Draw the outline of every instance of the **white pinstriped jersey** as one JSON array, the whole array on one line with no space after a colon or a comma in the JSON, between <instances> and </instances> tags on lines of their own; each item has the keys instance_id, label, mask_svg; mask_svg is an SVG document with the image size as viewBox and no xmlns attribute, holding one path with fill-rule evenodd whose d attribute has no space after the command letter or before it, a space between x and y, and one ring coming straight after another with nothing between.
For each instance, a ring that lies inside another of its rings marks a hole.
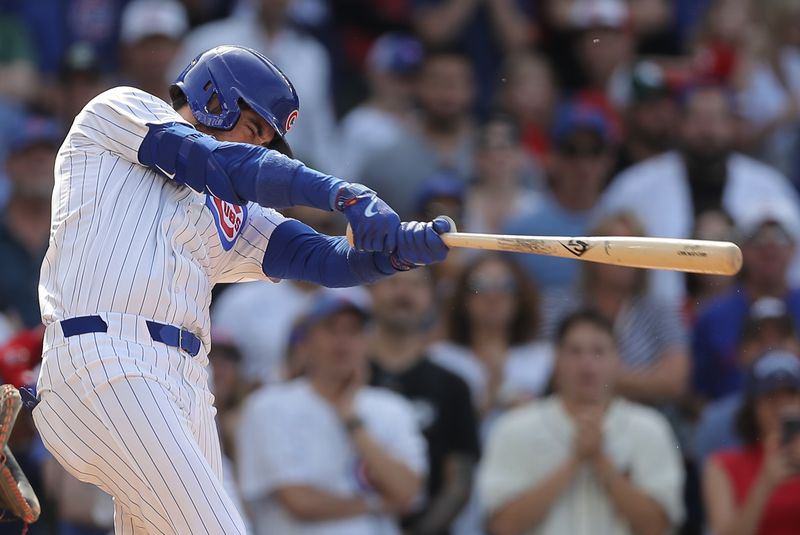
<instances>
[{"instance_id":1,"label":"white pinstriped jersey","mask_svg":"<svg viewBox=\"0 0 800 535\"><path fill-rule=\"evenodd\" d=\"M208 349L210 292L215 283L265 279L261 263L271 233L284 219L279 213L252 203L239 207L186 187L138 163L137 152L150 123L187 122L166 103L140 90L128 87L117 87L94 98L76 118L57 156L49 247L42 267L39 291L43 320L46 325L71 317L107 312L134 314L188 329L201 337Z\"/></svg>"}]
</instances>

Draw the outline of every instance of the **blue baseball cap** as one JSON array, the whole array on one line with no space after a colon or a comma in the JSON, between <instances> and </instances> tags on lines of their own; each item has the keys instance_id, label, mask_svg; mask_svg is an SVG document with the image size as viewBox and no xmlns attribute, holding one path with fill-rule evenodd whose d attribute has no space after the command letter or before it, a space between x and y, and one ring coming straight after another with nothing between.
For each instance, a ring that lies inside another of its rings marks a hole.
<instances>
[{"instance_id":1,"label":"blue baseball cap","mask_svg":"<svg viewBox=\"0 0 800 535\"><path fill-rule=\"evenodd\" d=\"M289 335L289 347L304 339L310 329L326 319L340 312L349 312L356 315L366 324L370 317L369 294L361 288L349 288L345 289L322 289L318 295L314 297L302 313L294 323Z\"/></svg>"},{"instance_id":2,"label":"blue baseball cap","mask_svg":"<svg viewBox=\"0 0 800 535\"><path fill-rule=\"evenodd\" d=\"M424 56L423 48L418 40L408 35L392 33L381 35L372 45L366 62L373 69L396 74L408 74L416 70L422 63Z\"/></svg>"},{"instance_id":3,"label":"blue baseball cap","mask_svg":"<svg viewBox=\"0 0 800 535\"><path fill-rule=\"evenodd\" d=\"M751 367L748 379L748 390L752 396L761 396L782 388L788 388L800 391L800 357L788 351L782 350L772 350L760 357Z\"/></svg>"},{"instance_id":4,"label":"blue baseball cap","mask_svg":"<svg viewBox=\"0 0 800 535\"><path fill-rule=\"evenodd\" d=\"M43 144L58 147L63 140L63 135L61 126L57 121L49 117L32 115L24 118L21 123L17 128L9 143L9 152L15 152L20 151L35 145Z\"/></svg>"},{"instance_id":5,"label":"blue baseball cap","mask_svg":"<svg viewBox=\"0 0 800 535\"><path fill-rule=\"evenodd\" d=\"M466 186L465 181L452 172L444 171L440 171L427 179L420 184L415 193L415 205L418 211L422 211L428 203L436 199L443 199L441 198L453 199L459 202L463 202L466 192Z\"/></svg>"},{"instance_id":6,"label":"blue baseball cap","mask_svg":"<svg viewBox=\"0 0 800 535\"><path fill-rule=\"evenodd\" d=\"M594 132L605 142L610 142L611 131L608 119L603 111L591 105L574 101L570 101L562 105L557 112L552 133L553 140L557 144L562 144L577 131L582 130Z\"/></svg>"}]
</instances>

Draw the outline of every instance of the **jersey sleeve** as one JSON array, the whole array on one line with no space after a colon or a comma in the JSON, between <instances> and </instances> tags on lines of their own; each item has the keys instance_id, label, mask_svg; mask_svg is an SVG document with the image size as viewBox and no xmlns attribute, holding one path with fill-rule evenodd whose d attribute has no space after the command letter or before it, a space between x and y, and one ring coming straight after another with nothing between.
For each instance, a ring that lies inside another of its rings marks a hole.
<instances>
[{"instance_id":1,"label":"jersey sleeve","mask_svg":"<svg viewBox=\"0 0 800 535\"><path fill-rule=\"evenodd\" d=\"M148 132L148 124L181 123L189 125L183 118L164 101L139 89L128 87L117 87L100 94L88 103L75 119L73 126L73 132L91 141L103 149L119 155L126 160L135 163L139 163L138 152L143 139Z\"/></svg>"},{"instance_id":2,"label":"jersey sleeve","mask_svg":"<svg viewBox=\"0 0 800 535\"><path fill-rule=\"evenodd\" d=\"M263 272L263 259L271 236L275 228L289 219L273 209L263 207L255 203L247 203L247 216L242 230L230 252L230 260L218 276L217 282L230 283L260 280L273 280Z\"/></svg>"}]
</instances>

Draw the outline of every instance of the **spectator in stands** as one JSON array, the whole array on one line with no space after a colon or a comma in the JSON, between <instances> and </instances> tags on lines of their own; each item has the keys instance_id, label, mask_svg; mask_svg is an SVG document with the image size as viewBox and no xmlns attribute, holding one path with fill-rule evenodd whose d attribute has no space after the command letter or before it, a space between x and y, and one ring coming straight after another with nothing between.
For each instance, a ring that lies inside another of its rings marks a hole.
<instances>
[{"instance_id":1,"label":"spectator in stands","mask_svg":"<svg viewBox=\"0 0 800 535\"><path fill-rule=\"evenodd\" d=\"M461 376L470 387L474 404L486 420L484 427L500 412L544 393L550 378L552 363L552 353L549 344L540 338L540 320L539 299L535 288L519 269L506 257L493 254L484 254L473 259L457 280L453 300L446 309L446 340L434 344L430 350L433 361Z\"/></svg>"},{"instance_id":2,"label":"spectator in stands","mask_svg":"<svg viewBox=\"0 0 800 535\"><path fill-rule=\"evenodd\" d=\"M243 497L251 512L256 535L277 533L288 535L324 533L328 534L371 535L376 532L400 535L396 517L408 513L419 494L426 471L425 442L418 429L412 406L401 397L387 390L364 386L367 373L367 314L359 301L341 292L327 292L312 302L306 313L301 344L307 344L310 358L305 377L280 385L271 385L253 394L245 407L237 442L240 483Z\"/></svg>"},{"instance_id":3,"label":"spectator in stands","mask_svg":"<svg viewBox=\"0 0 800 535\"><path fill-rule=\"evenodd\" d=\"M713 80L728 85L739 86L752 67L752 60L763 48L767 36L761 31L762 21L761 13L755 9L756 3L749 0L706 0L700 4L704 8L697 12L698 20L693 31L694 35L686 39L687 59L694 74L700 78Z\"/></svg>"},{"instance_id":4,"label":"spectator in stands","mask_svg":"<svg viewBox=\"0 0 800 535\"><path fill-rule=\"evenodd\" d=\"M288 25L288 12L291 2L286 0L254 0L256 4L255 16L234 16L221 20L208 23L193 30L185 37L182 48L169 70L174 77L199 54L213 47L225 44L250 47L264 54L278 66L294 84L301 103L300 114L287 139L296 157L313 167L329 173L335 166L337 152L334 117L331 95L331 66L327 51L314 39Z\"/></svg>"},{"instance_id":5,"label":"spectator in stands","mask_svg":"<svg viewBox=\"0 0 800 535\"><path fill-rule=\"evenodd\" d=\"M640 61L633 66L630 74L629 91L623 113L624 125L624 134L615 171L619 172L630 166L663 153L673 147L675 142L677 106L674 100L663 67L652 61Z\"/></svg>"},{"instance_id":6,"label":"spectator in stands","mask_svg":"<svg viewBox=\"0 0 800 535\"><path fill-rule=\"evenodd\" d=\"M558 90L551 65L546 57L535 52L527 50L510 56L505 64L497 101L497 105L518 123L523 146L539 166L544 166L551 149L551 140L550 136L558 94Z\"/></svg>"},{"instance_id":7,"label":"spectator in stands","mask_svg":"<svg viewBox=\"0 0 800 535\"><path fill-rule=\"evenodd\" d=\"M422 507L403 522L405 533L412 534L446 535L451 533L450 524L466 503L470 495L474 468L480 455L476 414L472 404L469 389L460 377L432 362L426 355L427 336L434 312L434 281L427 269L419 268L378 282L370 286L375 323L371 346L371 370L370 385L391 389L407 398L414 407L418 423L427 441L429 473L426 489L426 499Z\"/></svg>"},{"instance_id":8,"label":"spectator in stands","mask_svg":"<svg viewBox=\"0 0 800 535\"><path fill-rule=\"evenodd\" d=\"M586 234L610 171L613 160L613 147L609 123L603 113L594 107L571 101L562 106L558 112L552 134L554 147L547 166L547 191L540 202L531 208L531 212L508 223L505 230L510 234L537 235L563 235L578 236ZM578 277L578 264L572 260L525 254L513 254L514 259L545 294L562 291L575 285Z\"/></svg>"},{"instance_id":9,"label":"spectator in stands","mask_svg":"<svg viewBox=\"0 0 800 535\"><path fill-rule=\"evenodd\" d=\"M726 293L735 283L735 278L729 276L689 273L686 277L686 297L683 308L684 316L688 325L694 326L699 311L703 309L708 302ZM691 237L695 239L718 241L735 241L735 225L731 217L722 210L712 209L698 214L695 219L694 228Z\"/></svg>"},{"instance_id":10,"label":"spectator in stands","mask_svg":"<svg viewBox=\"0 0 800 535\"><path fill-rule=\"evenodd\" d=\"M54 103L59 120L66 131L70 127L75 117L90 100L108 88L110 83L109 76L103 74L100 69L99 61L93 48L86 43L77 43L67 48L58 72L58 83L52 87L52 93L49 97Z\"/></svg>"},{"instance_id":11,"label":"spectator in stands","mask_svg":"<svg viewBox=\"0 0 800 535\"><path fill-rule=\"evenodd\" d=\"M216 416L223 456L236 463L235 454L236 434L240 426L241 416L244 403L248 396L255 390L257 383L246 378L243 374L241 369L242 355L236 340L226 332L215 327L212 333L212 348L208 355L210 368L209 373L210 389L215 398Z\"/></svg>"},{"instance_id":12,"label":"spectator in stands","mask_svg":"<svg viewBox=\"0 0 800 535\"><path fill-rule=\"evenodd\" d=\"M423 59L422 45L413 37L400 34L387 34L377 39L370 50L366 66L366 75L370 90L369 98L357 106L342 119L340 133L342 151L338 168L341 176L357 178L361 176L364 163L373 153L389 150L407 134L413 104L412 95L414 77Z\"/></svg>"},{"instance_id":13,"label":"spectator in stands","mask_svg":"<svg viewBox=\"0 0 800 535\"><path fill-rule=\"evenodd\" d=\"M760 357L773 350L780 350L800 354L800 339L795 329L795 321L789 313L784 302L780 299L765 297L752 303L742 330L738 353L740 366L745 370L749 370ZM704 465L707 458L717 450L739 446L741 442L735 427L736 416L742 404L744 394L738 390L706 405L694 432L693 443L694 455L700 466Z\"/></svg>"},{"instance_id":14,"label":"spectator in stands","mask_svg":"<svg viewBox=\"0 0 800 535\"><path fill-rule=\"evenodd\" d=\"M569 16L569 26L574 32L573 42L574 52L583 78L578 88L577 98L601 108L612 118L612 126L615 134L619 134L620 120L619 112L625 104L625 97L635 45L635 39L630 22L630 9L626 0L573 0Z\"/></svg>"},{"instance_id":15,"label":"spectator in stands","mask_svg":"<svg viewBox=\"0 0 800 535\"><path fill-rule=\"evenodd\" d=\"M0 32L3 36L3 42L0 48L0 106L25 104L31 102L37 95L40 79L35 63L36 55L35 38L22 23L22 19L15 16L10 9L0 14Z\"/></svg>"},{"instance_id":16,"label":"spectator in stands","mask_svg":"<svg viewBox=\"0 0 800 535\"><path fill-rule=\"evenodd\" d=\"M480 129L475 154L475 167L476 173L467 192L463 230L467 232L492 233L501 233L508 220L520 218L532 211L539 200L539 196L535 189L535 185L541 190L543 179L522 147L517 127L509 117L497 115L487 120Z\"/></svg>"},{"instance_id":17,"label":"spectator in stands","mask_svg":"<svg viewBox=\"0 0 800 535\"><path fill-rule=\"evenodd\" d=\"M226 332L235 339L242 354L242 375L249 381L265 384L279 382L286 378L285 360L291 327L302 311L315 296L320 286L303 281L287 280L277 284L261 281L233 285L225 289L212 304L211 316L213 325ZM331 235L343 235L345 230L335 213L308 208L296 207L283 212L290 217L295 216L319 232Z\"/></svg>"},{"instance_id":18,"label":"spectator in stands","mask_svg":"<svg viewBox=\"0 0 800 535\"><path fill-rule=\"evenodd\" d=\"M413 193L425 179L444 170L449 170L462 178L465 182L470 179L474 171L473 152L476 136L475 122L471 112L475 93L475 77L469 60L458 51L448 49L429 52L426 56L415 85L415 95L419 105L419 113L413 120L410 131L397 143L388 149L374 153L370 159L364 162L364 172L361 181L376 190L403 217L407 218L413 209Z\"/></svg>"},{"instance_id":19,"label":"spectator in stands","mask_svg":"<svg viewBox=\"0 0 800 535\"><path fill-rule=\"evenodd\" d=\"M543 394L549 384L552 366L552 350L549 343L540 337L540 303L538 293L528 278L508 257L487 253L472 258L456 280L452 298L444 309L445 339L431 346L430 353L434 362L456 373L465 380L471 391L473 403L480 416L480 436L483 443L498 416L506 410ZM453 525L453 533L457 535L482 533L485 522L474 491L470 502Z\"/></svg>"},{"instance_id":20,"label":"spectator in stands","mask_svg":"<svg viewBox=\"0 0 800 535\"><path fill-rule=\"evenodd\" d=\"M184 6L176 0L134 0L125 6L122 14L120 35L122 60L122 73L123 83L141 89L170 103L168 86L178 74L169 70L179 49L181 40L188 28L188 18Z\"/></svg>"},{"instance_id":21,"label":"spectator in stands","mask_svg":"<svg viewBox=\"0 0 800 535\"><path fill-rule=\"evenodd\" d=\"M800 326L800 289L788 283L787 271L795 250L797 229L794 225L793 211L795 207L776 200L774 204L765 205L760 208L753 206L753 210L739 225L740 243L743 255L743 268L739 284L712 302L699 314L693 333L692 355L693 363L693 393L702 400L713 400L742 389L744 375L737 357L738 341L751 304L765 296L783 300L796 326Z\"/></svg>"},{"instance_id":22,"label":"spectator in stands","mask_svg":"<svg viewBox=\"0 0 800 535\"><path fill-rule=\"evenodd\" d=\"M621 363L615 379L617 394L641 403L658 404L678 402L687 391L689 375L688 333L677 308L646 293L648 271L600 263L584 263L581 267L584 279L572 294L560 294L545 307L546 319L545 334L552 335L561 319L573 311L587 306L596 310L615 326ZM616 214L601 220L589 231L589 235L644 236L639 222L630 214Z\"/></svg>"},{"instance_id":23,"label":"spectator in stands","mask_svg":"<svg viewBox=\"0 0 800 535\"><path fill-rule=\"evenodd\" d=\"M737 426L744 446L714 454L705 465L703 487L709 529L715 534L774 535L795 532L800 522L800 424L785 429L783 422L789 417L800 423L800 360L797 355L781 351L774 351L764 356L754 364L748 380L746 397L738 416Z\"/></svg>"},{"instance_id":24,"label":"spectator in stands","mask_svg":"<svg viewBox=\"0 0 800 535\"><path fill-rule=\"evenodd\" d=\"M490 2L471 0L414 0L413 4L412 23L416 32L428 47L435 48L457 46L465 50L478 75L477 82L478 104L482 111L486 111L491 101L504 56L525 50L537 40L538 33L533 16L533 10L530 4L516 0L494 0Z\"/></svg>"},{"instance_id":25,"label":"spectator in stands","mask_svg":"<svg viewBox=\"0 0 800 535\"><path fill-rule=\"evenodd\" d=\"M797 27L800 22L800 3L793 0L769 0L760 4L759 9L763 26L762 30L766 35L757 40L752 38L753 31L737 36L743 46L754 48L753 43L761 43L760 50L754 50L750 53L751 59L740 69L745 71L738 96L741 103L741 114L747 123L743 131L746 147L788 176L796 185L800 187L800 170L797 153L800 142L798 131L800 124L800 43ZM745 17L749 9L744 8L740 16ZM744 23L752 27L751 20Z\"/></svg>"},{"instance_id":26,"label":"spectator in stands","mask_svg":"<svg viewBox=\"0 0 800 535\"><path fill-rule=\"evenodd\" d=\"M11 195L0 222L0 271L3 275L0 279L0 310L6 310L27 328L41 324L41 319L38 301L38 284L40 268L48 242L50 230L50 208L53 185L53 172L57 150L63 137L57 122L48 117L30 116L24 122L11 149L6 164L7 173L12 185Z\"/></svg>"},{"instance_id":27,"label":"spectator in stands","mask_svg":"<svg viewBox=\"0 0 800 535\"><path fill-rule=\"evenodd\" d=\"M566 318L556 334L557 353L554 380L554 394L546 399L534 401L501 417L490 434L478 481L479 494L489 516L488 529L492 535L529 534L546 535L616 533L665 534L681 523L683 516L682 489L684 473L676 441L666 421L658 412L614 396L613 386L621 363L612 323L600 314L581 310Z\"/></svg>"},{"instance_id":28,"label":"spectator in stands","mask_svg":"<svg viewBox=\"0 0 800 535\"><path fill-rule=\"evenodd\" d=\"M615 178L604 195L603 210L607 213L623 211L633 212L643 224L648 236L682 238L690 236L695 216L710 209L724 209L737 223L752 206L789 201L794 228L800 228L800 201L788 181L773 169L733 150L735 123L730 93L724 87L712 85L697 85L686 90L682 100L680 124L680 148L649 159L631 167ZM683 274L661 270L653 273L652 290L664 299L682 301L685 290Z\"/></svg>"}]
</instances>

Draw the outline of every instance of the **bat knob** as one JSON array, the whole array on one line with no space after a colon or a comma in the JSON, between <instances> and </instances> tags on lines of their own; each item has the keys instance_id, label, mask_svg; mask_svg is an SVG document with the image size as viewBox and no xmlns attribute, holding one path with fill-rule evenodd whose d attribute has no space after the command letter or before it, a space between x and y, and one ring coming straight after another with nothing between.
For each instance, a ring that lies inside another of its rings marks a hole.
<instances>
[{"instance_id":1,"label":"bat knob","mask_svg":"<svg viewBox=\"0 0 800 535\"><path fill-rule=\"evenodd\" d=\"M446 232L452 233L457 232L457 229L455 221L450 217L446 215L440 215L435 218L436 219L445 220L449 225L450 229Z\"/></svg>"}]
</instances>

